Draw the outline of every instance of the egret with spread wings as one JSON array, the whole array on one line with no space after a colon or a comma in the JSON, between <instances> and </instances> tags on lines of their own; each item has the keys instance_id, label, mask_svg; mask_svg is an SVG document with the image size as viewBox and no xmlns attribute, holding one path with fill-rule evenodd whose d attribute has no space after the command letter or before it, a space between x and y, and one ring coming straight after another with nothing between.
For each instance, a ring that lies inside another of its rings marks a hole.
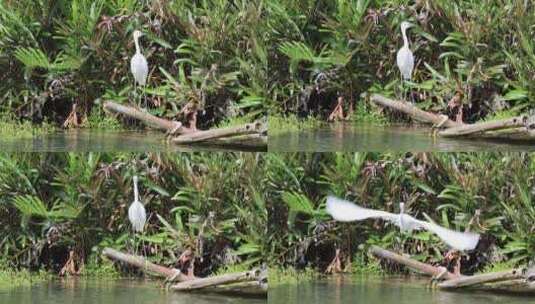
<instances>
[{"instance_id":1,"label":"egret with spread wings","mask_svg":"<svg viewBox=\"0 0 535 304\"><path fill-rule=\"evenodd\" d=\"M400 202L400 213L396 214L383 211L364 208L345 200L340 199L332 196L328 196L327 201L326 210L335 220L344 222L364 220L370 218L380 218L391 222L399 227L403 231L408 231L425 229L435 234L445 243L454 249L459 250L471 250L476 247L480 237L479 234L468 232L458 232L440 226L434 223L418 220L411 216L404 213L404 204Z\"/></svg>"}]
</instances>

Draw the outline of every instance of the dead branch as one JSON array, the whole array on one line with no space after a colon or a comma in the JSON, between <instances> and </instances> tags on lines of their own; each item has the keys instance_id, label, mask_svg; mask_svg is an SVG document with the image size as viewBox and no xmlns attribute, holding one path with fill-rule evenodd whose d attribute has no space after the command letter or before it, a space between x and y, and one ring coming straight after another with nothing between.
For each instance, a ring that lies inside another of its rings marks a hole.
<instances>
[{"instance_id":1,"label":"dead branch","mask_svg":"<svg viewBox=\"0 0 535 304\"><path fill-rule=\"evenodd\" d=\"M232 127L215 129L203 131L199 131L192 133L181 135L172 139L172 142L179 144L188 144L202 142L210 140L225 138L236 136L256 134L260 134L265 127L263 123L259 122L247 124Z\"/></svg>"},{"instance_id":2,"label":"dead branch","mask_svg":"<svg viewBox=\"0 0 535 304\"><path fill-rule=\"evenodd\" d=\"M204 288L235 283L254 281L259 281L262 271L258 269L239 273L234 273L217 276L210 277L206 278L201 278L182 282L171 286L171 289L178 291L187 291Z\"/></svg>"},{"instance_id":3,"label":"dead branch","mask_svg":"<svg viewBox=\"0 0 535 304\"><path fill-rule=\"evenodd\" d=\"M151 127L167 132L173 130L175 134L184 134L194 132L194 131L184 126L179 122L169 120L157 117L153 115L146 112L141 111L133 107L129 106L122 105L111 101L104 101L104 109L113 112L117 113L139 120L145 124Z\"/></svg>"},{"instance_id":4,"label":"dead branch","mask_svg":"<svg viewBox=\"0 0 535 304\"><path fill-rule=\"evenodd\" d=\"M449 280L438 284L438 287L444 289L448 289L466 287L487 283L503 281L519 279L523 278L525 269L513 269L511 270L491 273L476 275L454 279Z\"/></svg>"},{"instance_id":5,"label":"dead branch","mask_svg":"<svg viewBox=\"0 0 535 304\"><path fill-rule=\"evenodd\" d=\"M527 116L520 116L502 120L477 123L455 127L452 127L445 130L439 132L439 135L446 137L456 137L469 135L474 134L482 133L488 131L493 131L497 130L515 128L524 126L527 120Z\"/></svg>"},{"instance_id":6,"label":"dead branch","mask_svg":"<svg viewBox=\"0 0 535 304\"><path fill-rule=\"evenodd\" d=\"M377 94L373 94L371 97L371 101L380 106L390 108L397 111L404 113L408 115L415 120L423 122L430 123L434 125L439 125L448 128L462 126L462 124L456 122L451 120L443 115L439 115L422 110L411 104L407 102L393 100Z\"/></svg>"},{"instance_id":7,"label":"dead branch","mask_svg":"<svg viewBox=\"0 0 535 304\"><path fill-rule=\"evenodd\" d=\"M390 260L399 264L401 264L425 274L435 277L439 276L447 280L460 278L459 276L444 270L444 268L437 267L417 261L407 257L402 256L393 252L386 250L377 246L372 246L369 251L374 255L378 257Z\"/></svg>"},{"instance_id":8,"label":"dead branch","mask_svg":"<svg viewBox=\"0 0 535 304\"><path fill-rule=\"evenodd\" d=\"M103 255L113 260L120 261L129 265L140 269L145 272L149 272L158 276L166 278L170 278L172 277L177 281L188 281L194 278L189 277L184 274L180 273L180 271L155 264L148 261L142 257L132 255L123 253L110 248L105 248L103 251Z\"/></svg>"}]
</instances>

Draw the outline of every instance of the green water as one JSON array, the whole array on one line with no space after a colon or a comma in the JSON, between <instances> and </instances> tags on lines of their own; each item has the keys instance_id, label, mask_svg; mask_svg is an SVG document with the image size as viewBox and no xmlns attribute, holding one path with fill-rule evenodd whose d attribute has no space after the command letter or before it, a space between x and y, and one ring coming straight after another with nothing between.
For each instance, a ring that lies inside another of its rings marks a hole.
<instances>
[{"instance_id":1,"label":"green water","mask_svg":"<svg viewBox=\"0 0 535 304\"><path fill-rule=\"evenodd\" d=\"M526 297L477 292L446 292L427 288L427 280L413 280L405 278L373 279L366 279L347 276L334 277L336 278L303 283L296 285L286 285L270 288L268 303L273 304L299 303L312 304L318 303L327 304L353 304L357 303L370 304L486 304L510 304L535 303L534 297Z\"/></svg>"},{"instance_id":2,"label":"green water","mask_svg":"<svg viewBox=\"0 0 535 304\"><path fill-rule=\"evenodd\" d=\"M530 144L514 142L501 142L485 140L448 139L430 135L430 130L424 127L390 126L357 125L352 123L333 123L316 129L285 133L269 137L268 151L294 152L299 151L319 152L342 151L399 151L426 152L445 151L449 152L488 151L535 151L535 143Z\"/></svg>"},{"instance_id":3,"label":"green water","mask_svg":"<svg viewBox=\"0 0 535 304\"><path fill-rule=\"evenodd\" d=\"M201 145L189 146L180 146L167 142L164 134L160 132L113 131L95 130L68 130L31 138L0 138L0 151L5 152L116 152L120 151L131 152L181 152L204 151L255 151L247 147L240 147L238 146L230 148L217 146L205 146Z\"/></svg>"},{"instance_id":4,"label":"green water","mask_svg":"<svg viewBox=\"0 0 535 304\"><path fill-rule=\"evenodd\" d=\"M247 303L256 304L266 303L266 299L254 299L248 298L230 297L213 294L200 294L180 293L169 291L168 293L155 283L128 280L106 281L68 279L66 280L55 280L47 283L39 284L29 287L24 287L4 290L0 289L0 303L5 304L19 304L28 303L51 304L75 303L76 304L102 304L106 303L125 304L150 303L153 304L163 303L184 304L221 304L230 303L243 304Z\"/></svg>"}]
</instances>

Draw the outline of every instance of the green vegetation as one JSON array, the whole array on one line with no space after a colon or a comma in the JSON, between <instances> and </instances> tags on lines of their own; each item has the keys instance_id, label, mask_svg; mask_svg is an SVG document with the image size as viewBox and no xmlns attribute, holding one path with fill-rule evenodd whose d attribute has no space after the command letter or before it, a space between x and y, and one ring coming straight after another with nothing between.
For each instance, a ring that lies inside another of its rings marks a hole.
<instances>
[{"instance_id":1,"label":"green vegetation","mask_svg":"<svg viewBox=\"0 0 535 304\"><path fill-rule=\"evenodd\" d=\"M343 97L345 113L355 108L353 120L388 122L399 120L397 115L377 113L369 104L368 97L372 92L401 98L403 89L395 62L396 51L402 46L399 24L406 19L417 26L408 31L412 48L417 60L412 82L407 85L412 92L411 97L420 108L463 118L466 123L481 120L497 112L508 111L517 114L534 108L535 90L533 75L535 45L531 36L531 27L535 20L535 7L528 1L509 0L459 1L355 0L195 1L180 0L143 2L130 0L122 1L32 1L3 1L0 5L0 68L5 72L0 78L0 113L13 113L17 118L34 121L46 120L61 126L75 106L80 122L85 121L102 101L109 99L124 103L140 99L133 92L133 80L129 70L129 59L133 54L132 32L137 28L145 33L141 43L150 66L149 84L144 93L152 113L170 118L186 119L183 115L190 111L198 113L200 127L212 127L242 116L258 118L268 112L291 120L293 115L325 119L335 106L338 97ZM95 127L94 122L84 126Z\"/></svg>"},{"instance_id":2,"label":"green vegetation","mask_svg":"<svg viewBox=\"0 0 535 304\"><path fill-rule=\"evenodd\" d=\"M0 113L13 113L17 118L34 122L49 121L60 127L66 120L74 126L106 128L117 128L117 121L102 122L103 113L95 114L105 99L123 103L139 103L140 93L135 94L130 69L130 58L135 54L132 32L138 29L145 34L141 39L142 51L149 63L148 85L144 91L150 112L168 118L187 120L186 116L197 112L199 127L205 128L215 126L224 120L245 115L255 118L265 116L268 103L269 82L267 76L268 53L264 37L270 22L266 18L268 7L260 1L188 1L184 0L162 1L126 1L87 0L35 1L0 1L0 70L4 71L0 77Z\"/></svg>"},{"instance_id":3,"label":"green vegetation","mask_svg":"<svg viewBox=\"0 0 535 304\"><path fill-rule=\"evenodd\" d=\"M124 129L121 123L116 117L104 114L102 110L98 108L93 108L90 115L88 116L86 121L82 123L81 127L86 127L91 129L114 130L120 130Z\"/></svg>"},{"instance_id":4,"label":"green vegetation","mask_svg":"<svg viewBox=\"0 0 535 304\"><path fill-rule=\"evenodd\" d=\"M459 1L355 0L316 1L300 0L271 0L271 20L275 30L270 33L274 45L270 51L270 75L274 80L272 113L312 115L325 119L335 106L338 96L343 96L345 111L349 110L352 101L356 109L359 104L368 104L370 92L400 98L404 95L396 62L396 52L403 44L400 29L401 21L409 21L417 26L409 30L410 46L416 59L412 82L406 86L412 91L412 99L421 109L439 112L455 118L459 113L465 122L473 122L503 110L513 110L516 114L535 108L535 85L533 79L535 42L532 33L532 26L535 22L535 8L530 1L506 0ZM399 116L389 114L389 121L400 120Z\"/></svg>"},{"instance_id":5,"label":"green vegetation","mask_svg":"<svg viewBox=\"0 0 535 304\"><path fill-rule=\"evenodd\" d=\"M534 186L535 155L498 153L274 153L263 154L243 153L148 154L0 154L0 236L0 247L5 263L15 269L42 269L57 273L66 265L71 254L75 271L84 266L82 275L106 277L131 274L131 269L117 268L101 259L100 252L105 247L146 254L151 261L174 267L180 254L189 249L193 252L196 272L204 274L229 272L267 263L270 267L270 277L277 282L309 279L311 273L345 271L370 274L398 273L404 270L395 265L378 261L367 253L369 246L373 245L404 252L421 261L450 266L444 255L449 249L436 236L424 231L413 233L411 237L402 236L396 227L380 221L368 221L356 223L336 223L324 211L325 196L331 194L353 201L366 207L396 212L399 201L404 201L409 212L419 218L428 217L441 225L458 230L470 229L482 234L480 246L461 262L464 273L484 272L528 263L535 254L533 223L535 219ZM145 233L134 242L126 212L132 200L132 175L139 174L141 197L150 215Z\"/></svg>"},{"instance_id":6,"label":"green vegetation","mask_svg":"<svg viewBox=\"0 0 535 304\"><path fill-rule=\"evenodd\" d=\"M294 268L287 268L273 267L268 270L268 281L271 287L278 285L287 284L298 284L303 282L310 281L314 279L319 277L317 272L311 268L307 268L302 270L297 270Z\"/></svg>"},{"instance_id":7,"label":"green vegetation","mask_svg":"<svg viewBox=\"0 0 535 304\"><path fill-rule=\"evenodd\" d=\"M268 192L270 196L268 231L270 244L268 256L270 264L299 269L312 268L324 273L328 268L357 273L372 273L376 274L405 271L398 266L388 263L380 263L366 252L373 245L409 254L415 259L433 264L440 264L451 267L450 263L445 257L448 247L435 236L426 231L413 232L411 237L402 236L397 227L378 220L348 223L334 222L324 210L325 197L330 194L353 201L362 206L398 213L398 202L403 201L411 214L419 218L429 217L440 225L462 231L468 229L482 233L481 242L476 250L461 260L463 273L473 273L493 269L491 265L500 265L504 263L508 266L527 264L535 255L535 237L532 230L535 215L533 170L535 166L535 154L471 153L315 153L270 153L267 157Z\"/></svg>"},{"instance_id":8,"label":"green vegetation","mask_svg":"<svg viewBox=\"0 0 535 304\"><path fill-rule=\"evenodd\" d=\"M12 288L16 287L27 286L41 282L47 279L49 276L46 272L42 271L36 272L31 272L25 269L21 270L13 270L6 266L7 264L0 261L0 289Z\"/></svg>"},{"instance_id":9,"label":"green vegetation","mask_svg":"<svg viewBox=\"0 0 535 304\"><path fill-rule=\"evenodd\" d=\"M301 130L312 129L319 126L324 123L311 116L304 118L299 118L295 115L291 114L284 116L272 114L269 117L268 121L269 129L268 131L269 135L277 135L293 131Z\"/></svg>"},{"instance_id":10,"label":"green vegetation","mask_svg":"<svg viewBox=\"0 0 535 304\"><path fill-rule=\"evenodd\" d=\"M38 136L50 133L56 129L48 123L43 123L39 126L35 126L28 121L23 121L21 122L7 116L0 116L0 136L4 138L30 138L34 136Z\"/></svg>"},{"instance_id":11,"label":"green vegetation","mask_svg":"<svg viewBox=\"0 0 535 304\"><path fill-rule=\"evenodd\" d=\"M387 117L381 113L369 108L365 103L359 103L356 108L355 112L354 112L352 117L355 123L362 123L374 125L388 125L389 121Z\"/></svg>"},{"instance_id":12,"label":"green vegetation","mask_svg":"<svg viewBox=\"0 0 535 304\"><path fill-rule=\"evenodd\" d=\"M264 154L244 153L216 153L138 154L128 153L106 154L91 153L81 154L45 153L41 154L0 154L0 236L0 251L6 264L15 269L45 270L58 275L63 270L65 274L112 278L119 275L134 274L131 269L115 266L100 257L104 247L146 255L150 261L173 268L184 251L191 251L195 274L203 276L233 269L260 266L265 260L266 224L267 220L264 163ZM128 208L133 200L132 175L139 175L140 197L146 207L148 219L145 232L135 240L128 219Z\"/></svg>"}]
</instances>

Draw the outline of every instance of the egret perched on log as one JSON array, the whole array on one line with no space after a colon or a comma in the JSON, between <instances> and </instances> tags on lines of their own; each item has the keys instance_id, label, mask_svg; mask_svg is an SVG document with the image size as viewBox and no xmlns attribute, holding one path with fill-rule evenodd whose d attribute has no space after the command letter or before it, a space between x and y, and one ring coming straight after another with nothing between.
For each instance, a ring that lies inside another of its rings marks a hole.
<instances>
[{"instance_id":1,"label":"egret perched on log","mask_svg":"<svg viewBox=\"0 0 535 304\"><path fill-rule=\"evenodd\" d=\"M480 237L479 234L467 232L458 232L440 226L434 223L418 220L411 216L404 213L404 204L400 202L400 213L396 214L383 211L364 208L347 201L331 196L327 197L326 211L336 220L345 222L352 221L359 221L371 218L380 218L391 222L399 227L401 231L405 231L409 232L416 230L425 229L437 235L441 240L452 248L460 251L473 249L477 246Z\"/></svg>"},{"instance_id":2,"label":"egret perched on log","mask_svg":"<svg viewBox=\"0 0 535 304\"><path fill-rule=\"evenodd\" d=\"M402 86L404 81L410 81L412 77L412 73L414 69L414 56L409 46L409 42L406 31L414 25L410 23L405 21L401 23L401 30L404 43L403 47L398 50L397 55L397 65L400 71L402 80Z\"/></svg>"},{"instance_id":3,"label":"egret perched on log","mask_svg":"<svg viewBox=\"0 0 535 304\"><path fill-rule=\"evenodd\" d=\"M133 179L134 187L134 201L130 206L128 210L128 214L129 220L135 232L143 232L144 227L146 222L146 213L145 209L143 205L139 200L138 186L137 185L138 181L138 177L134 175Z\"/></svg>"},{"instance_id":4,"label":"egret perched on log","mask_svg":"<svg viewBox=\"0 0 535 304\"><path fill-rule=\"evenodd\" d=\"M145 87L148 74L148 63L146 59L142 53L140 48L139 39L144 34L140 31L135 29L133 35L136 51L135 55L131 59L130 66L132 75L133 75L135 80L134 85L136 92L136 84Z\"/></svg>"}]
</instances>

